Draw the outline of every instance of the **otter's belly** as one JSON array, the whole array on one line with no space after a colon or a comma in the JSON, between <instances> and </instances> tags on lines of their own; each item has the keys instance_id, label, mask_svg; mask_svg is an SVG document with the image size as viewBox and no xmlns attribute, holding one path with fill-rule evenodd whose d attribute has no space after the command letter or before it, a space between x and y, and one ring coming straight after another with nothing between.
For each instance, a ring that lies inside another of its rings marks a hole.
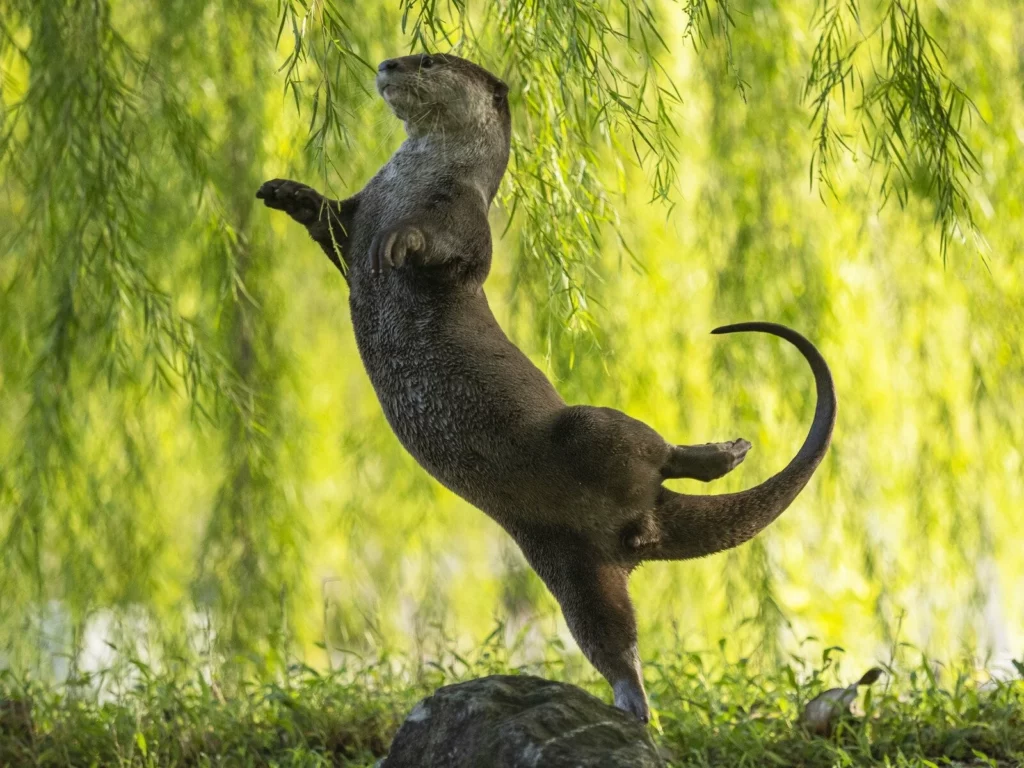
<instances>
[{"instance_id":1,"label":"otter's belly","mask_svg":"<svg viewBox=\"0 0 1024 768\"><path fill-rule=\"evenodd\" d=\"M494 320L482 294L440 302L412 291L398 297L382 290L373 307L365 306L353 292L353 324L360 353L388 422L403 445L424 468L452 490L489 511L515 492L523 477L537 470L533 466L553 415L565 405L541 372L511 344Z\"/></svg>"}]
</instances>

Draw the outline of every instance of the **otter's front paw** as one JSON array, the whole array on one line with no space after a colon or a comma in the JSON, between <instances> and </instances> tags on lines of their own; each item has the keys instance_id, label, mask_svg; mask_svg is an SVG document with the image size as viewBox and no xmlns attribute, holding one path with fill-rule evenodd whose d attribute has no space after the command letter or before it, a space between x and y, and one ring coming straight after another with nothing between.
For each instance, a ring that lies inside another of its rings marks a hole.
<instances>
[{"instance_id":1,"label":"otter's front paw","mask_svg":"<svg viewBox=\"0 0 1024 768\"><path fill-rule=\"evenodd\" d=\"M400 225L400 226L378 233L371 245L370 251L371 259L371 272L378 275L386 272L393 268L400 268L406 264L410 256L416 253L422 253L426 247L426 238L421 229L411 225Z\"/></svg>"},{"instance_id":2,"label":"otter's front paw","mask_svg":"<svg viewBox=\"0 0 1024 768\"><path fill-rule=\"evenodd\" d=\"M255 196L263 200L266 206L288 213L293 219L307 227L319 221L324 205L325 198L315 190L308 186L299 182L281 179L275 179L262 184Z\"/></svg>"}]
</instances>

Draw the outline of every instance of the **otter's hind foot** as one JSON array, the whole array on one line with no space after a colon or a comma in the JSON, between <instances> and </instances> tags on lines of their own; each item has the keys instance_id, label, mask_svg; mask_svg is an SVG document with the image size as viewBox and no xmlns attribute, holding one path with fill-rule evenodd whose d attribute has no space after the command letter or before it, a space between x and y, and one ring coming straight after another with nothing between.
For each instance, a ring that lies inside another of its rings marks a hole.
<instances>
[{"instance_id":1,"label":"otter's hind foot","mask_svg":"<svg viewBox=\"0 0 1024 768\"><path fill-rule=\"evenodd\" d=\"M672 447L670 454L661 471L663 478L690 478L706 482L722 477L741 463L752 446L745 438L731 441L693 446L680 445Z\"/></svg>"},{"instance_id":2,"label":"otter's hind foot","mask_svg":"<svg viewBox=\"0 0 1024 768\"><path fill-rule=\"evenodd\" d=\"M642 723L648 723L650 718L650 710L646 695L641 684L636 681L624 678L613 685L614 706L619 709L632 714Z\"/></svg>"}]
</instances>

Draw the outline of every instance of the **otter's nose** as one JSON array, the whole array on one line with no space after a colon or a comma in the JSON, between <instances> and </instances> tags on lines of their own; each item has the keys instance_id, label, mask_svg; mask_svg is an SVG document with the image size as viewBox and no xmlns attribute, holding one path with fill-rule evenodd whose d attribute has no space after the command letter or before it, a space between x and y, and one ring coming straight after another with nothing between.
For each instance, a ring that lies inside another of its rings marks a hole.
<instances>
[{"instance_id":1,"label":"otter's nose","mask_svg":"<svg viewBox=\"0 0 1024 768\"><path fill-rule=\"evenodd\" d=\"M391 71L397 69L399 65L398 59L389 59L380 63L378 69L379 72Z\"/></svg>"}]
</instances>

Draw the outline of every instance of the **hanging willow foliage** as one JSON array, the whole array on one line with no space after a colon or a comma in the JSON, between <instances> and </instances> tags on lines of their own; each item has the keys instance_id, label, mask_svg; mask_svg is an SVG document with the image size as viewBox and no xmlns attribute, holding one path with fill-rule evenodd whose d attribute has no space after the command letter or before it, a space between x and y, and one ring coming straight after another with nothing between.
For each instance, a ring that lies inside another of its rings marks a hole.
<instances>
[{"instance_id":1,"label":"hanging willow foliage","mask_svg":"<svg viewBox=\"0 0 1024 768\"><path fill-rule=\"evenodd\" d=\"M145 638L167 658L207 653L214 664L272 670L319 639L364 651L410 633L418 641L455 617L473 628L503 600L511 623L545 614L547 595L487 522L435 486L398 447L383 421L350 342L342 286L300 236L254 207L253 193L263 179L294 174L339 197L365 182L402 136L371 86L377 61L406 51L449 50L477 60L510 82L514 120L512 157L493 222L501 251L488 290L512 335L544 364L569 399L617 404L683 441L748 435L758 451L726 488L743 487L776 468L803 424L802 367L767 350L709 345L695 330L722 318L770 317L808 330L834 359L849 421L819 482L779 524L793 544L784 557L773 533L716 561L639 574L641 617L667 633L707 615L706 638L751 615L760 646L774 653L789 631L845 632L866 614L891 640L900 610L923 600L922 564L941 558L965 611L945 606L953 632L982 644L974 619L996 611L1008 500L1019 496L1021 419L1013 408L1024 372L1012 344L1023 335L1019 267L1021 195L1009 182L1019 171L1020 64L1012 53L1024 34L1020 7L972 0L962 11L970 26L915 0L678 1L404 0L394 7L343 0L67 0L0 0L0 663L47 665L50 650L81 650L107 621L134 651ZM825 579L807 575L838 561L851 610L835 616L805 594ZM958 254L946 273L926 256ZM834 526L810 514L809 505L834 511ZM970 255L984 248L988 273Z\"/></svg>"}]
</instances>

